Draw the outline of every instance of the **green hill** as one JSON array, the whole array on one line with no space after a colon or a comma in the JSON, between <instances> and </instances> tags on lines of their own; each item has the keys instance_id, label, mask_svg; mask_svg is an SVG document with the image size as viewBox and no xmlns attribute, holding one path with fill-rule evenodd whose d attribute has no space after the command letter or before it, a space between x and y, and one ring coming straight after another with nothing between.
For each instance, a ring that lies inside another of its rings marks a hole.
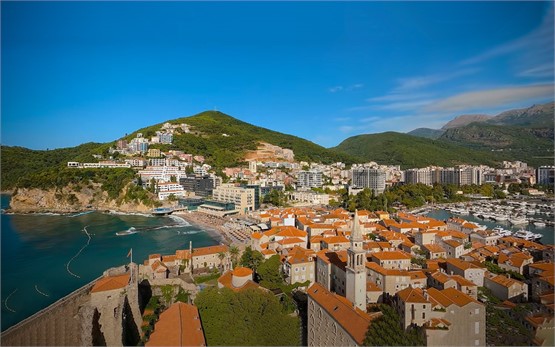
<instances>
[{"instance_id":1,"label":"green hill","mask_svg":"<svg viewBox=\"0 0 555 347\"><path fill-rule=\"evenodd\" d=\"M295 161L303 161L329 163L341 161L349 164L360 161L351 156L328 149L298 137L277 132L246 123L220 112L208 111L189 117L180 118L168 121L171 125L185 123L192 127L192 133L177 132L171 145L156 144L150 147L166 150L173 149L197 155L203 155L208 163L217 169L238 165L244 161L245 152L252 150L256 150L259 142L264 142L293 150L295 154ZM89 143L74 147L44 151L32 150L21 147L1 146L1 182L3 191L14 188L20 178L27 177L58 167L65 167L68 161L91 162L96 161L91 154L108 154L108 148L116 145L115 141L108 143ZM166 122L140 129L125 137L126 140L130 140L140 133L145 137L153 136L162 126Z\"/></svg>"},{"instance_id":2,"label":"green hill","mask_svg":"<svg viewBox=\"0 0 555 347\"><path fill-rule=\"evenodd\" d=\"M1 146L1 189L5 190L13 188L19 179L31 174L58 167L65 167L68 161L85 161L89 162L94 161L92 154L101 154L105 145L90 142L74 147L49 150L33 150L21 147Z\"/></svg>"},{"instance_id":3,"label":"green hill","mask_svg":"<svg viewBox=\"0 0 555 347\"><path fill-rule=\"evenodd\" d=\"M348 138L338 145L334 150L362 158L366 161L373 161L383 164L400 165L403 169L410 168L424 167L429 165L450 166L461 164L480 164L493 165L497 162L505 160L505 155L492 154L491 152L479 151L463 147L459 145L437 140L428 139L395 132L384 132L386 133L359 135Z\"/></svg>"},{"instance_id":4,"label":"green hill","mask_svg":"<svg viewBox=\"0 0 555 347\"><path fill-rule=\"evenodd\" d=\"M247 151L256 150L259 142L265 142L285 148L293 150L296 161L308 161L326 163L331 163L341 161L347 163L357 162L357 159L343 153L339 153L298 137L281 133L247 123L220 112L214 111L207 111L193 116L180 118L168 121L171 125L184 123L192 127L192 133L179 133L175 135L172 145L157 145L163 149L174 149L205 156L208 163L218 168L229 166L235 166L241 163ZM128 141L140 132L146 137L154 135L156 131L160 129L163 123L140 129L126 137Z\"/></svg>"},{"instance_id":5,"label":"green hill","mask_svg":"<svg viewBox=\"0 0 555 347\"><path fill-rule=\"evenodd\" d=\"M496 153L503 153L503 156L511 160L518 160L523 161L532 166L547 165L553 165L554 132L553 127L547 128L537 128L487 124L483 122L472 123L463 127L449 129L438 139L452 144L463 146L470 149L485 151L493 151Z\"/></svg>"},{"instance_id":6,"label":"green hill","mask_svg":"<svg viewBox=\"0 0 555 347\"><path fill-rule=\"evenodd\" d=\"M410 135L425 138L432 139L436 139L440 137L443 134L444 130L440 130L428 128L418 128L416 129L411 131L406 134Z\"/></svg>"}]
</instances>

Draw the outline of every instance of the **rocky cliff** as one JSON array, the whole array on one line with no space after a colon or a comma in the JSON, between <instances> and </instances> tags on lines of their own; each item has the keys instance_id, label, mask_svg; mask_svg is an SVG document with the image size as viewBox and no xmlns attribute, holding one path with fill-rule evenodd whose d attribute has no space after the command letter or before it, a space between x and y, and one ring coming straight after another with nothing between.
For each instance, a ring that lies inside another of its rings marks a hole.
<instances>
[{"instance_id":1,"label":"rocky cliff","mask_svg":"<svg viewBox=\"0 0 555 347\"><path fill-rule=\"evenodd\" d=\"M114 210L124 212L149 212L154 206L148 206L141 202L128 201L124 198L127 186L117 199L110 199L107 193L101 189L100 184L92 184L87 187L83 187L72 185L63 188L59 190L53 188L48 190L20 188L14 191L10 203L10 211L18 213L47 212L67 213L93 209L100 210Z\"/></svg>"}]
</instances>

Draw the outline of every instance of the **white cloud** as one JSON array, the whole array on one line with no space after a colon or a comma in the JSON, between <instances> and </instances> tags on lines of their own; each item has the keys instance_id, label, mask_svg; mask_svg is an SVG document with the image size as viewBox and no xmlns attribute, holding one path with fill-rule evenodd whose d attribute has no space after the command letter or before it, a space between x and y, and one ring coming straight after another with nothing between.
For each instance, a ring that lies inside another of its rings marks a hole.
<instances>
[{"instance_id":1,"label":"white cloud","mask_svg":"<svg viewBox=\"0 0 555 347\"><path fill-rule=\"evenodd\" d=\"M423 109L424 111L437 112L456 112L465 110L485 108L498 107L518 102L539 100L554 97L554 86L551 84L545 84L543 85L536 85L502 88L463 93L455 95L431 104Z\"/></svg>"},{"instance_id":2,"label":"white cloud","mask_svg":"<svg viewBox=\"0 0 555 347\"><path fill-rule=\"evenodd\" d=\"M428 93L392 93L387 95L376 97L374 97L366 99L366 101L371 102L380 102L401 101L417 99L426 98L430 96L430 94Z\"/></svg>"},{"instance_id":3,"label":"white cloud","mask_svg":"<svg viewBox=\"0 0 555 347\"><path fill-rule=\"evenodd\" d=\"M342 91L351 91L363 88L364 86L365 85L361 83L357 83L345 87L345 86L338 85L328 89L329 92L334 93Z\"/></svg>"},{"instance_id":4,"label":"white cloud","mask_svg":"<svg viewBox=\"0 0 555 347\"><path fill-rule=\"evenodd\" d=\"M329 88L329 92L331 93L335 93L343 90L345 88L342 86L334 86L336 87Z\"/></svg>"},{"instance_id":5,"label":"white cloud","mask_svg":"<svg viewBox=\"0 0 555 347\"><path fill-rule=\"evenodd\" d=\"M526 77L548 77L553 78L554 74L554 68L553 64L547 63L536 67L530 68L519 73L519 76Z\"/></svg>"},{"instance_id":6,"label":"white cloud","mask_svg":"<svg viewBox=\"0 0 555 347\"><path fill-rule=\"evenodd\" d=\"M400 93L419 89L463 76L475 73L480 70L476 68L466 68L468 69L457 70L440 74L435 74L424 76L419 76L404 78L397 79L398 85L393 91L393 93Z\"/></svg>"}]
</instances>

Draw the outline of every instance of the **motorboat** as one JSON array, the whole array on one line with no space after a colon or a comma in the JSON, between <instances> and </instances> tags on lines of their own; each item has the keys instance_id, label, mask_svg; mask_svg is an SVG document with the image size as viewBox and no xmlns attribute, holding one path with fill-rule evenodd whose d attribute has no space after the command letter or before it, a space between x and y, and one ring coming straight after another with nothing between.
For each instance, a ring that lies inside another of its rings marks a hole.
<instances>
[{"instance_id":1,"label":"motorboat","mask_svg":"<svg viewBox=\"0 0 555 347\"><path fill-rule=\"evenodd\" d=\"M119 236L124 236L134 234L138 232L135 227L130 227L129 229L121 232L116 232L116 235Z\"/></svg>"}]
</instances>

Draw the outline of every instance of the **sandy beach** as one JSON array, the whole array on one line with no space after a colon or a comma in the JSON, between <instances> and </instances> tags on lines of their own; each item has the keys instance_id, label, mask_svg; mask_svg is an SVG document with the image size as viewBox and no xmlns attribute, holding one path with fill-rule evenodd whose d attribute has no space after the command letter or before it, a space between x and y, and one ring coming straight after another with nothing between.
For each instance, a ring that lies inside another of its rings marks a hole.
<instances>
[{"instance_id":1,"label":"sandy beach","mask_svg":"<svg viewBox=\"0 0 555 347\"><path fill-rule=\"evenodd\" d=\"M225 229L224 224L229 221L228 219L196 212L174 212L173 214L180 217L184 219L188 222L199 226L206 230L210 235L219 240L223 243L227 245L231 245L232 241L227 235Z\"/></svg>"}]
</instances>

